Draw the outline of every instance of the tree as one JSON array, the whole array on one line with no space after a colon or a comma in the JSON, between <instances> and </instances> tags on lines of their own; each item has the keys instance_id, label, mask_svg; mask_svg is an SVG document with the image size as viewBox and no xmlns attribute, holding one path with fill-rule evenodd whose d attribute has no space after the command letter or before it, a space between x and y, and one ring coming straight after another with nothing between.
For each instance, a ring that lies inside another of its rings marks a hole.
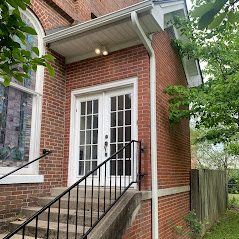
<instances>
[{"instance_id":1,"label":"tree","mask_svg":"<svg viewBox=\"0 0 239 239\"><path fill-rule=\"evenodd\" d=\"M30 0L0 0L0 60L0 75L4 80L4 86L9 86L12 79L22 82L24 79L29 78L29 73L31 70L36 71L38 65L46 66L49 72L53 77L54 71L52 67L48 62L54 60L54 57L49 54L42 56L39 55L39 51L37 47L33 47L30 49L26 49L26 34L37 35L34 29L26 25L26 23L22 20L21 15L21 10L26 10L27 6L30 4Z\"/></svg>"},{"instance_id":2,"label":"tree","mask_svg":"<svg viewBox=\"0 0 239 239\"><path fill-rule=\"evenodd\" d=\"M211 29L216 27L220 25L222 21L226 19L232 24L233 24L239 20L239 15L237 3L239 2L239 0L211 0L207 1L203 0L197 0L194 2L195 8L194 6L194 11L192 12L192 16L198 18L198 28L202 30L203 29L207 28Z\"/></svg>"},{"instance_id":3,"label":"tree","mask_svg":"<svg viewBox=\"0 0 239 239\"><path fill-rule=\"evenodd\" d=\"M238 157L230 155L226 150L223 144L219 144L215 145L210 143L206 141L202 142L197 142L197 138L202 134L206 133L202 131L204 130L199 130L192 128L191 129L191 145L192 157L196 162L196 167L198 168L209 169L213 169L226 171L229 169L235 169L237 166Z\"/></svg>"},{"instance_id":4,"label":"tree","mask_svg":"<svg viewBox=\"0 0 239 239\"><path fill-rule=\"evenodd\" d=\"M204 73L209 79L201 86L189 89L182 86L169 86L163 91L172 97L169 102L170 106L170 123L177 123L183 118L193 117L195 121L195 127L198 129L203 129L204 134L201 134L197 139L198 143L206 141L212 144L223 144L226 151L230 154L239 155L239 75L239 32L237 23L232 24L226 20L216 28L211 30L206 29L202 30L198 29L198 20L191 17L189 21L176 19L176 25L180 28L181 32L188 40L183 42L178 40L174 44L182 56L192 58L199 59L207 63Z\"/></svg>"}]
</instances>

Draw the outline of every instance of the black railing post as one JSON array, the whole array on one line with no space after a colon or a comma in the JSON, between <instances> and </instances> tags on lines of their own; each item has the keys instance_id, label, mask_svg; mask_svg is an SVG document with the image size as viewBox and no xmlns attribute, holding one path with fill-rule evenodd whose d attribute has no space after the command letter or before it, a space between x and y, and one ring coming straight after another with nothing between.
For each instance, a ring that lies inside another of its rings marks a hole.
<instances>
[{"instance_id":1,"label":"black railing post","mask_svg":"<svg viewBox=\"0 0 239 239\"><path fill-rule=\"evenodd\" d=\"M141 163L142 159L142 144L140 140L139 143L139 151L138 149L139 155L139 161L138 176L138 183L139 191L141 191L141 179L142 175L140 174L142 174L141 169L142 165L141 167L142 161Z\"/></svg>"}]
</instances>

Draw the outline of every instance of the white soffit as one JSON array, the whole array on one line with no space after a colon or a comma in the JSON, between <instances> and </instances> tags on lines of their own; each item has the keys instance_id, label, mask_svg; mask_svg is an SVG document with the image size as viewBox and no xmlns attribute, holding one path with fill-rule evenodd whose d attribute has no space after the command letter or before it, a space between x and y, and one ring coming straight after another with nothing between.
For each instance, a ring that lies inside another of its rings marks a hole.
<instances>
[{"instance_id":1,"label":"white soffit","mask_svg":"<svg viewBox=\"0 0 239 239\"><path fill-rule=\"evenodd\" d=\"M157 32L162 30L159 24L152 13L154 5L151 0L147 0L139 4L134 5L116 12L85 22L51 34L47 35L44 39L45 44L49 44L50 49L51 49L65 57L68 64L74 62L89 58L96 56L95 52L95 48L101 46L106 47L109 53L121 49L140 44L140 41L132 26L131 17L131 12L135 10L138 14L140 22L143 27L145 32L149 35L152 33Z\"/></svg>"}]
</instances>

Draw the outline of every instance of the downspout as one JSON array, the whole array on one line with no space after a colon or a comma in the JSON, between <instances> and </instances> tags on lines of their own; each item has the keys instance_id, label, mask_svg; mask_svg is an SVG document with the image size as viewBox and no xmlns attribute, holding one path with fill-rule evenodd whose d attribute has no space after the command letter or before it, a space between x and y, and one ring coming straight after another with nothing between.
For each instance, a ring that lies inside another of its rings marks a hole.
<instances>
[{"instance_id":1,"label":"downspout","mask_svg":"<svg viewBox=\"0 0 239 239\"><path fill-rule=\"evenodd\" d=\"M150 57L150 122L151 128L150 126L151 132L151 175L152 207L152 239L158 239L158 189L157 166L157 134L156 111L156 64L155 53L153 48L151 44L151 40L147 37L144 31L139 22L138 16L135 11L131 13L131 18L133 25L134 29L147 50Z\"/></svg>"}]
</instances>

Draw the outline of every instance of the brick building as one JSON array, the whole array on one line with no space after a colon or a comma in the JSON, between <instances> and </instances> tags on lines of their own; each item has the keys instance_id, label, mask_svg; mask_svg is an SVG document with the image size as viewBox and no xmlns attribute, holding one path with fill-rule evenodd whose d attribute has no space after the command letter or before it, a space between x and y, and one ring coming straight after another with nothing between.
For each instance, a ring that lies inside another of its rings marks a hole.
<instances>
[{"instance_id":1,"label":"brick building","mask_svg":"<svg viewBox=\"0 0 239 239\"><path fill-rule=\"evenodd\" d=\"M116 187L121 186L121 177L125 177L123 184L128 184L127 177L137 178L139 167L139 157L134 157L132 150L125 149L121 158L117 152L134 139L142 142L141 168L142 176L141 185L141 200L123 231L123 238L129 239L152 238L175 239L175 227L183 224L183 216L190 211L190 194L189 179L191 164L190 152L189 123L185 121L174 127L169 126L168 97L162 90L169 85L192 85L201 80L196 60L181 59L171 45L171 39L181 37L171 24L174 15L186 15L185 1L178 1L100 0L32 0L30 7L23 15L36 30L38 34L35 40L29 37L29 44L37 45L42 53L49 52L57 58L52 64L55 70L55 77L50 77L47 71L40 67L32 77L31 82L13 83L7 90L0 86L0 131L0 174L4 175L25 162L37 158L43 149L50 149L52 153L41 160L0 181L0 231L6 229L7 222L11 222L22 209L36 204L39 197L49 196L53 188L66 187L72 185L115 153L119 156L103 172L106 176L104 183L100 182L94 186L107 187L111 186L111 177L114 177ZM133 184L134 191L138 191L138 184ZM17 109L11 114L12 106ZM87 182L87 187L92 185Z\"/></svg>"}]
</instances>

